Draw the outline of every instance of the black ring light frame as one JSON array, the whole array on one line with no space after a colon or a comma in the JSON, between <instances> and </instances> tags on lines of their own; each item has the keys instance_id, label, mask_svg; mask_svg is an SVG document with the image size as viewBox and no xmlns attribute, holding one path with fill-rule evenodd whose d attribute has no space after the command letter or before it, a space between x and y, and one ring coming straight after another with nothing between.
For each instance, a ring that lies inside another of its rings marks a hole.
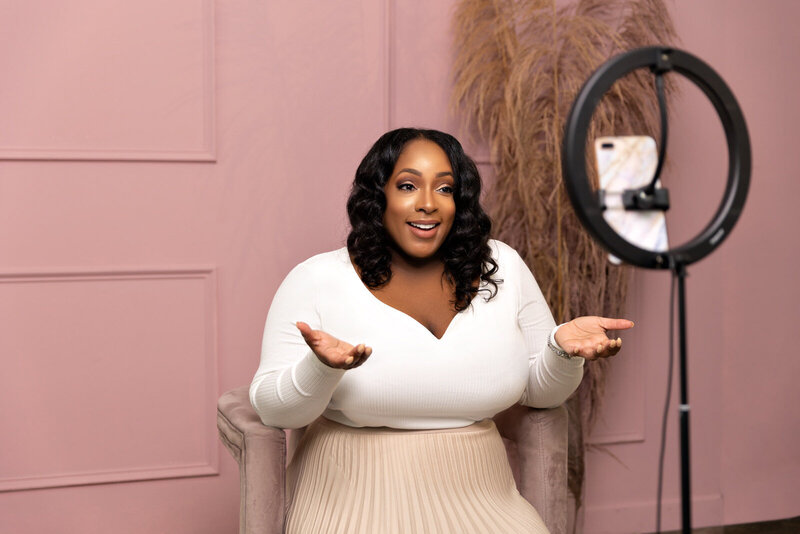
<instances>
[{"instance_id":1,"label":"black ring light frame","mask_svg":"<svg viewBox=\"0 0 800 534\"><path fill-rule=\"evenodd\" d=\"M580 91L568 116L564 140L562 166L568 194L579 219L592 236L619 258L635 266L657 269L672 269L678 281L680 401L681 497L682 533L691 533L691 496L689 446L689 416L686 337L685 288L686 266L707 256L725 239L740 216L748 192L751 169L751 157L749 137L742 113L732 93L717 73L701 60L687 52L665 47L654 46L634 50L613 57L592 74ZM625 191L629 198L622 197L626 210L669 209L667 190L653 189L663 162L666 144L666 110L663 98L663 73L673 71L684 75L700 88L711 101L721 119L727 140L729 156L728 181L723 199L711 221L697 236L677 248L661 252L643 249L629 242L616 233L603 218L603 191L593 191L587 176L585 154L588 130L595 109L603 96L617 79L637 69L649 67L655 76L662 121L662 135L658 167L650 185L642 189ZM660 530L660 513L656 525Z\"/></svg>"},{"instance_id":2,"label":"black ring light frame","mask_svg":"<svg viewBox=\"0 0 800 534\"><path fill-rule=\"evenodd\" d=\"M652 46L633 50L614 57L597 69L581 89L568 116L564 138L563 161L564 176L569 197L579 218L588 231L604 246L625 262L644 268L664 269L677 264L687 265L701 259L712 252L727 236L738 219L748 192L751 168L750 143L743 115L732 93L719 75L700 59L686 52L671 48ZM662 252L650 251L634 245L617 234L602 217L603 210L587 178L585 150L589 125L597 105L616 80L637 69L649 67L658 76L665 72L674 71L688 78L703 91L713 104L722 122L727 140L729 156L728 181L723 199L711 221L697 236L677 248Z\"/></svg>"}]
</instances>

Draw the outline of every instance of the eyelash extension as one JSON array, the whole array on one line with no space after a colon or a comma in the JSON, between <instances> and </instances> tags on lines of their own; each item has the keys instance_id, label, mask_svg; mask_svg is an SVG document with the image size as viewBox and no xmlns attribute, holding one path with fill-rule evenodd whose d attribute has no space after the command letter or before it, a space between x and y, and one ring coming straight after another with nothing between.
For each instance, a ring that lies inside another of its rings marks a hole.
<instances>
[{"instance_id":1,"label":"eyelash extension","mask_svg":"<svg viewBox=\"0 0 800 534\"><path fill-rule=\"evenodd\" d=\"M397 184L397 188L401 191L410 191L417 188L411 183L407 182L403 184ZM444 185L436 190L439 191L443 189L448 189L448 191L442 191L446 194L451 195L455 192L455 188L451 185ZM413 188L411 189L407 189L406 186Z\"/></svg>"},{"instance_id":2,"label":"eyelash extension","mask_svg":"<svg viewBox=\"0 0 800 534\"><path fill-rule=\"evenodd\" d=\"M404 188L407 186L414 187L413 184L409 183L403 183L405 184L400 184L396 187L401 190L407 191L409 190ZM448 186L443 186L438 189L442 189L446 188L450 190L446 192L448 193L453 193L454 191L454 187L452 186L446 185Z\"/></svg>"}]
</instances>

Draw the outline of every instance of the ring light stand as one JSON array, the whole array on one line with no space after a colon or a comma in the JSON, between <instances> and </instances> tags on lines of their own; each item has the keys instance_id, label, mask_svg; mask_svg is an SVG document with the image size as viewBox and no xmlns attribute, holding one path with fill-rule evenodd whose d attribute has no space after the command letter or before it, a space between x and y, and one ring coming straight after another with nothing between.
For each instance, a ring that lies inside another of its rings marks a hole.
<instances>
[{"instance_id":1,"label":"ring light stand","mask_svg":"<svg viewBox=\"0 0 800 534\"><path fill-rule=\"evenodd\" d=\"M743 115L732 93L719 75L709 66L698 58L686 52L672 48L653 46L633 50L613 57L595 71L580 90L567 118L564 141L562 166L568 195L579 219L590 234L615 256L632 265L652 269L671 269L678 279L680 378L680 421L682 533L691 533L691 500L689 450L689 407L687 393L686 358L685 290L686 266L707 256L727 237L740 215L748 192L751 168L751 155L749 138ZM698 86L714 105L724 127L728 148L728 179L723 199L711 221L700 233L681 246L665 251L653 251L641 248L624 239L603 219L604 191L593 191L587 176L585 152L588 130L595 108L616 80L639 68L648 68L654 73L661 114L661 138L658 166L651 182L640 189L626 190L623 195L623 204L626 210L667 210L669 206L668 190L655 188L664 160L667 132L666 109L663 94L663 73L674 71L685 76Z\"/></svg>"}]
</instances>

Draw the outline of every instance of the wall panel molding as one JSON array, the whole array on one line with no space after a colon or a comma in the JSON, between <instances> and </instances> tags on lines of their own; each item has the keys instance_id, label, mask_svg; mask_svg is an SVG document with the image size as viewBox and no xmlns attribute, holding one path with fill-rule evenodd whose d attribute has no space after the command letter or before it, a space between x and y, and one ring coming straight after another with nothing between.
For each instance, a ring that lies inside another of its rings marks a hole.
<instances>
[{"instance_id":1,"label":"wall panel molding","mask_svg":"<svg viewBox=\"0 0 800 534\"><path fill-rule=\"evenodd\" d=\"M0 46L0 66L9 78L0 100L0 114L5 118L0 136L0 160L162 161L211 162L216 161L215 118L215 0L188 0L167 4L149 0L132 3L106 3L101 0L80 0L52 9L46 0L34 0L29 3L9 3L0 9ZM18 50L31 51L21 56ZM25 31L13 30L20 25Z\"/></svg>"},{"instance_id":2,"label":"wall panel molding","mask_svg":"<svg viewBox=\"0 0 800 534\"><path fill-rule=\"evenodd\" d=\"M52 269L0 272L0 360L5 371L0 380L0 423L16 435L16 439L0 441L0 492L78 485L218 475L219 446L215 419L218 385L216 268L210 265L131 268ZM73 360L65 363L64 354Z\"/></svg>"},{"instance_id":3,"label":"wall panel molding","mask_svg":"<svg viewBox=\"0 0 800 534\"><path fill-rule=\"evenodd\" d=\"M656 503L654 499L646 501L626 502L618 502L613 504L587 507L585 513L585 531L594 534L617 534L621 532L651 532L655 530L655 517ZM692 517L693 527L718 526L723 524L723 508L724 504L723 495L716 493L701 495L692 495ZM662 505L662 530L680 529L681 507L680 498L663 498Z\"/></svg>"},{"instance_id":4,"label":"wall panel molding","mask_svg":"<svg viewBox=\"0 0 800 534\"><path fill-rule=\"evenodd\" d=\"M587 444L601 446L631 443L643 443L646 439L647 410L647 394L643 377L645 373L645 360L641 356L645 353L645 349L632 343L635 340L630 340L624 350L625 352L612 361L607 378L606 392L597 423L587 440ZM635 309L630 311L631 316L637 317Z\"/></svg>"}]
</instances>

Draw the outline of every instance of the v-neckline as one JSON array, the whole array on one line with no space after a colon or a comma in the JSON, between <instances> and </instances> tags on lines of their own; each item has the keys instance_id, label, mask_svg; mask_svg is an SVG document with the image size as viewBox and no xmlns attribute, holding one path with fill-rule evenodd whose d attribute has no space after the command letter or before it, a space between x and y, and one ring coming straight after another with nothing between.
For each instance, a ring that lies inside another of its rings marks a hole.
<instances>
[{"instance_id":1,"label":"v-neckline","mask_svg":"<svg viewBox=\"0 0 800 534\"><path fill-rule=\"evenodd\" d=\"M383 307L393 311L405 317L412 322L420 327L436 341L440 342L445 339L459 316L463 313L458 311L451 319L441 337L437 337L434 333L423 324L412 316L405 312L383 301L371 292L361 279L357 271L350 258L346 248L345 249L345 255L350 271L354 276L357 283L369 297Z\"/></svg>"}]
</instances>

